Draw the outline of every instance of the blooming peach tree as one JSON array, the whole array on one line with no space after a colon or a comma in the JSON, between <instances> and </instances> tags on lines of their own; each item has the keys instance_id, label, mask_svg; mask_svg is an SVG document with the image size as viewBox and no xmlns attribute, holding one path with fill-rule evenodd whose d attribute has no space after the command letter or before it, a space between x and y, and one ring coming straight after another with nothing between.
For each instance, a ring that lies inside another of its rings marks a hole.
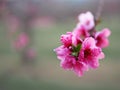
<instances>
[{"instance_id":1,"label":"blooming peach tree","mask_svg":"<svg viewBox=\"0 0 120 90\"><path fill-rule=\"evenodd\" d=\"M108 37L109 37L111 33L109 29L107 28L102 29L104 30L98 31L96 30L97 20L96 20L91 12L85 12L87 13L80 14L78 17L78 21L79 21L75 28L72 32L68 32L65 34L61 35L61 36L60 40L62 45L55 49L54 48L55 53L56 51L57 57L60 61L60 66L65 69L68 70L73 70L78 76L82 76L84 72L89 70L90 68L94 69L98 67L99 67L99 60L103 59L105 56L104 52L101 50L109 45L109 42Z\"/></svg>"}]
</instances>

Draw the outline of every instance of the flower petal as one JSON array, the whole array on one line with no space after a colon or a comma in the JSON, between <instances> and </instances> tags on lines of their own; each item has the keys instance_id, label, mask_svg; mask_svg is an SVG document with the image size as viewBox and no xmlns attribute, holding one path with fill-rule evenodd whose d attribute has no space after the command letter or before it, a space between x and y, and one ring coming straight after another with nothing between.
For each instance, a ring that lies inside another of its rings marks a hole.
<instances>
[{"instance_id":1,"label":"flower petal","mask_svg":"<svg viewBox=\"0 0 120 90\"><path fill-rule=\"evenodd\" d=\"M86 38L83 42L82 47L85 48L94 48L95 46L95 42L94 38L90 37L88 38Z\"/></svg>"},{"instance_id":2,"label":"flower petal","mask_svg":"<svg viewBox=\"0 0 120 90\"><path fill-rule=\"evenodd\" d=\"M95 25L94 21L94 17L91 12L85 12L87 13L80 14L78 17L78 18L80 22L84 27L86 30L91 30Z\"/></svg>"},{"instance_id":3,"label":"flower petal","mask_svg":"<svg viewBox=\"0 0 120 90\"><path fill-rule=\"evenodd\" d=\"M72 32L67 32L67 34L63 35L65 34L61 35L61 39L60 39L63 45L67 46L65 47L70 47L68 46L72 45Z\"/></svg>"},{"instance_id":4,"label":"flower petal","mask_svg":"<svg viewBox=\"0 0 120 90\"><path fill-rule=\"evenodd\" d=\"M53 50L56 52L57 56L58 59L63 60L64 60L66 56L70 54L70 53L69 49L63 46L63 45Z\"/></svg>"},{"instance_id":5,"label":"flower petal","mask_svg":"<svg viewBox=\"0 0 120 90\"><path fill-rule=\"evenodd\" d=\"M105 56L103 52L101 52L99 56L99 59L101 59L105 58Z\"/></svg>"},{"instance_id":6,"label":"flower petal","mask_svg":"<svg viewBox=\"0 0 120 90\"><path fill-rule=\"evenodd\" d=\"M102 36L109 37L111 33L111 31L107 28L106 28L102 30Z\"/></svg>"},{"instance_id":7,"label":"flower petal","mask_svg":"<svg viewBox=\"0 0 120 90\"><path fill-rule=\"evenodd\" d=\"M76 63L73 68L74 72L79 76L82 76L85 70L86 72L88 70L88 66L83 62L76 62Z\"/></svg>"},{"instance_id":8,"label":"flower petal","mask_svg":"<svg viewBox=\"0 0 120 90\"><path fill-rule=\"evenodd\" d=\"M99 66L99 61L96 57L95 59L89 60L89 66L92 68L98 68Z\"/></svg>"}]
</instances>

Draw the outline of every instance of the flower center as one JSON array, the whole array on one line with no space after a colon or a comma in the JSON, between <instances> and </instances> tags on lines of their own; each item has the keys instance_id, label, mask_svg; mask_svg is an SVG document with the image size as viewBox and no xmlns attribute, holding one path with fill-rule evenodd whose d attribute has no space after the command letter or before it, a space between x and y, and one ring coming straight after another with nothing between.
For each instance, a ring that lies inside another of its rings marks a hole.
<instances>
[{"instance_id":1,"label":"flower center","mask_svg":"<svg viewBox=\"0 0 120 90\"><path fill-rule=\"evenodd\" d=\"M84 58L86 58L91 55L91 50L90 49L86 49L84 52Z\"/></svg>"}]
</instances>

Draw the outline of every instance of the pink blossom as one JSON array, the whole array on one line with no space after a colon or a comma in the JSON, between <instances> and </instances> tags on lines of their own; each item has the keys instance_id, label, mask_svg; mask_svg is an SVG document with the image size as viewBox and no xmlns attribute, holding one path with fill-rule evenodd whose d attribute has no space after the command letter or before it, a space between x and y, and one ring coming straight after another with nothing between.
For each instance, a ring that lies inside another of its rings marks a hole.
<instances>
[{"instance_id":1,"label":"pink blossom","mask_svg":"<svg viewBox=\"0 0 120 90\"><path fill-rule=\"evenodd\" d=\"M65 48L63 44L62 46L60 46L57 48L53 50L56 52L57 56L58 59L63 60L64 60L66 56L70 55L71 52L70 51L66 46Z\"/></svg>"},{"instance_id":2,"label":"pink blossom","mask_svg":"<svg viewBox=\"0 0 120 90\"><path fill-rule=\"evenodd\" d=\"M60 60L60 66L65 69L69 70L73 70L78 76L82 76L84 72L88 70L90 68L95 68L99 67L99 60L104 58L105 56L103 52L102 53L102 48L108 46L109 42L107 38L108 38L111 32L110 33L109 29L104 29L98 33L95 28L95 23L94 18L91 12L86 12L88 13L81 14L78 18L80 22L77 25L75 29L71 32L67 32L67 34L63 35L61 35L61 39L62 45L54 50L56 52L58 60L59 58Z\"/></svg>"},{"instance_id":3,"label":"pink blossom","mask_svg":"<svg viewBox=\"0 0 120 90\"><path fill-rule=\"evenodd\" d=\"M29 41L29 36L28 38L27 34L23 33L21 35L20 33L19 40L20 44L21 42L21 46L26 46L27 45Z\"/></svg>"},{"instance_id":4,"label":"pink blossom","mask_svg":"<svg viewBox=\"0 0 120 90\"><path fill-rule=\"evenodd\" d=\"M81 60L76 60L76 58L74 56L68 55L65 57L66 58L62 60L60 64L61 67L68 70L73 70L78 76L82 76L84 72L88 70L88 65L86 63L79 61Z\"/></svg>"},{"instance_id":5,"label":"pink blossom","mask_svg":"<svg viewBox=\"0 0 120 90\"><path fill-rule=\"evenodd\" d=\"M67 34L65 35L61 35L61 40L62 44L66 46L67 47L71 46L72 44L72 32L67 32Z\"/></svg>"},{"instance_id":6,"label":"pink blossom","mask_svg":"<svg viewBox=\"0 0 120 90\"><path fill-rule=\"evenodd\" d=\"M100 48L96 46L94 38L90 37L88 38L87 38L83 41L80 53L79 52L79 57L81 60L82 61L86 63L86 64L92 68L97 68L99 65L99 59L103 59L104 58L104 54L101 49L102 48Z\"/></svg>"},{"instance_id":7,"label":"pink blossom","mask_svg":"<svg viewBox=\"0 0 120 90\"><path fill-rule=\"evenodd\" d=\"M85 70L86 72L88 69L87 65L83 62L81 62L81 61L76 59L76 57L71 55L72 52L71 49L67 48L62 45L62 46L59 47L54 50L57 54L58 59L62 60L61 61L60 66L65 69L69 70L73 70L78 76L82 76Z\"/></svg>"},{"instance_id":8,"label":"pink blossom","mask_svg":"<svg viewBox=\"0 0 120 90\"><path fill-rule=\"evenodd\" d=\"M80 24L73 30L72 34L73 32L72 43L72 44L76 46L77 44L83 41L86 37L90 36L89 32L86 30L82 24Z\"/></svg>"},{"instance_id":9,"label":"pink blossom","mask_svg":"<svg viewBox=\"0 0 120 90\"><path fill-rule=\"evenodd\" d=\"M90 36L89 31L85 29L87 28L84 27L84 24L83 26L81 23L77 24L76 31L77 29L80 34L80 38L84 38Z\"/></svg>"},{"instance_id":10,"label":"pink blossom","mask_svg":"<svg viewBox=\"0 0 120 90\"><path fill-rule=\"evenodd\" d=\"M111 33L109 29L106 28L104 29L103 30L98 32L95 34L96 44L98 47L104 48L108 46L109 44L109 42L108 37L109 37Z\"/></svg>"},{"instance_id":11,"label":"pink blossom","mask_svg":"<svg viewBox=\"0 0 120 90\"><path fill-rule=\"evenodd\" d=\"M65 58L61 61L60 66L65 69L70 70L72 70L75 62L76 62L75 58L73 56L69 55L65 55Z\"/></svg>"},{"instance_id":12,"label":"pink blossom","mask_svg":"<svg viewBox=\"0 0 120 90\"><path fill-rule=\"evenodd\" d=\"M99 65L99 59L103 59L104 58L104 54L101 49L102 48L97 47L95 44L95 40L91 37L87 38L82 42L81 50L80 48L78 51L78 55L73 55L74 51L73 49L66 47L63 45L59 47L54 50L56 52L57 56L57 58L61 60L60 65L63 68L69 70L73 70L78 76L82 76L84 72L88 70L89 69L88 66L92 67L93 68L97 68Z\"/></svg>"},{"instance_id":13,"label":"pink blossom","mask_svg":"<svg viewBox=\"0 0 120 90\"><path fill-rule=\"evenodd\" d=\"M24 48L29 42L29 38L25 33L21 33L18 37L14 44L14 47L18 49Z\"/></svg>"},{"instance_id":14,"label":"pink blossom","mask_svg":"<svg viewBox=\"0 0 120 90\"><path fill-rule=\"evenodd\" d=\"M66 55L65 57L66 58L62 60L60 64L61 67L67 70L73 70L78 76L82 76L85 70L86 72L88 69L88 67L86 63L79 61L81 60L76 60L76 58L75 57L70 55Z\"/></svg>"},{"instance_id":15,"label":"pink blossom","mask_svg":"<svg viewBox=\"0 0 120 90\"><path fill-rule=\"evenodd\" d=\"M61 60L61 62L60 66L65 69L72 69L73 68L73 64L75 60L73 56L71 56L71 51L67 48L62 45L62 46L59 47L53 50L56 52L57 56L57 58Z\"/></svg>"},{"instance_id":16,"label":"pink blossom","mask_svg":"<svg viewBox=\"0 0 120 90\"><path fill-rule=\"evenodd\" d=\"M82 14L81 13L78 17L79 21L79 23L83 25L85 29L89 31L90 30L95 26L94 17L92 13L91 12L87 12ZM78 23L78 25L79 25L79 24Z\"/></svg>"},{"instance_id":17,"label":"pink blossom","mask_svg":"<svg viewBox=\"0 0 120 90\"><path fill-rule=\"evenodd\" d=\"M89 69L87 64L83 62L79 61L76 61L76 62L73 67L73 70L79 77L82 76L85 71L89 71L87 70Z\"/></svg>"}]
</instances>

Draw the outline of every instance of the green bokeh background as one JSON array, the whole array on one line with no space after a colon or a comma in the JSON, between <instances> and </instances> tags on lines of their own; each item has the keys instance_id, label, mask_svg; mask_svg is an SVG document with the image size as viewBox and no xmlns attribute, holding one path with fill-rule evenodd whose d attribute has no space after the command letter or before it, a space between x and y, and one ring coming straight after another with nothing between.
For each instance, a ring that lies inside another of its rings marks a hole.
<instances>
[{"instance_id":1,"label":"green bokeh background","mask_svg":"<svg viewBox=\"0 0 120 90\"><path fill-rule=\"evenodd\" d=\"M8 38L6 37L8 36L6 28L3 22L0 22L0 90L120 90L120 39L119 41L120 33L120 11L119 13L103 15L102 20L101 18L102 21L97 27L98 30L100 30L106 27L107 27L111 30L110 43L109 47L108 47L104 49L103 50L106 56L104 60L100 60L100 67L94 70L93 69L88 71L89 72L85 72L84 76L80 77L76 75L71 71L67 71L62 69L59 65L60 61L57 58L55 52L52 50L60 45L60 40L59 42L60 36L61 34L65 34L68 31L72 31L76 25L77 21L75 19L71 19L62 21L58 21L51 26L49 27L45 27L33 28L33 36L34 42L33 46L36 48L37 54L36 62L30 65L22 65L21 62L19 53L16 53L10 46L10 42ZM72 17L75 18L77 17Z\"/></svg>"}]
</instances>

